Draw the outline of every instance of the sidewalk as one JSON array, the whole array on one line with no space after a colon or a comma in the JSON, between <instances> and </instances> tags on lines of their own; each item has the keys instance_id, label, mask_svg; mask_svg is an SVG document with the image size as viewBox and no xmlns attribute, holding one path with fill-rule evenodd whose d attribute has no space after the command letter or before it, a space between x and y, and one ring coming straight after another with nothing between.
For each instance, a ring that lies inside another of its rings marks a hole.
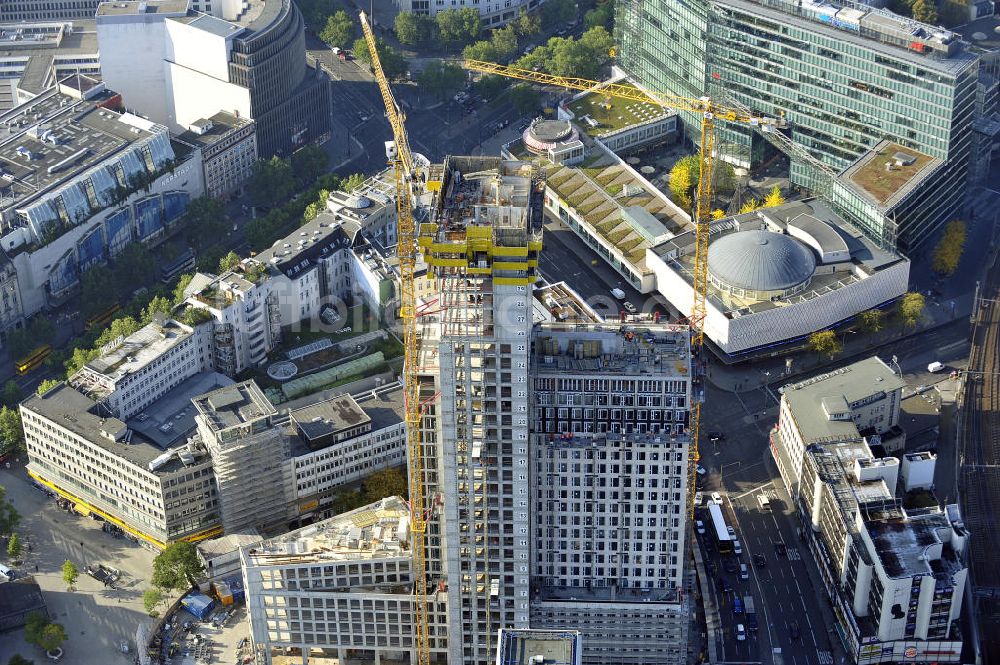
<instances>
[{"instance_id":1,"label":"sidewalk","mask_svg":"<svg viewBox=\"0 0 1000 665\"><path fill-rule=\"evenodd\" d=\"M920 322L914 328L904 328L896 323L877 333L865 333L847 330L836 332L844 346L841 353L831 359L808 350L793 351L786 356L755 361L750 366L731 366L713 362L708 371L708 380L714 387L731 392L748 392L779 381L787 382L796 376L815 372L827 366L876 354L880 348L907 338L926 333L961 319L968 320L972 313L974 293L967 293L956 298L928 302ZM791 358L790 371L785 363Z\"/></svg>"}]
</instances>

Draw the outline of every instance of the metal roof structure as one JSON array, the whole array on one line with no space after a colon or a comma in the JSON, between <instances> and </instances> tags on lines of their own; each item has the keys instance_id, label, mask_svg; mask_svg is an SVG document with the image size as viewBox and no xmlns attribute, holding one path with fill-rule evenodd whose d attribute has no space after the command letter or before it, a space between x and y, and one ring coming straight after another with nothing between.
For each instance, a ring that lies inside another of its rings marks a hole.
<instances>
[{"instance_id":1,"label":"metal roof structure","mask_svg":"<svg viewBox=\"0 0 1000 665\"><path fill-rule=\"evenodd\" d=\"M734 233L723 237L710 244L708 251L709 272L718 280L734 287L758 291L780 291L800 285L811 278L816 268L816 258L810 249L792 237L763 230L751 230Z\"/></svg>"}]
</instances>

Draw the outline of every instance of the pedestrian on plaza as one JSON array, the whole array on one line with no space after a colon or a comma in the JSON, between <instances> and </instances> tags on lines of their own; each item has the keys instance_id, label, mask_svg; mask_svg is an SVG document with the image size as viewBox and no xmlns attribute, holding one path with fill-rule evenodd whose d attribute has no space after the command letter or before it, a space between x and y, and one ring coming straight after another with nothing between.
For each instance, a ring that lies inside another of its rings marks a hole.
<instances>
[{"instance_id":1,"label":"pedestrian on plaza","mask_svg":"<svg viewBox=\"0 0 1000 665\"><path fill-rule=\"evenodd\" d=\"M38 572L38 566L36 563L34 567L35 568L35 572Z\"/></svg>"}]
</instances>

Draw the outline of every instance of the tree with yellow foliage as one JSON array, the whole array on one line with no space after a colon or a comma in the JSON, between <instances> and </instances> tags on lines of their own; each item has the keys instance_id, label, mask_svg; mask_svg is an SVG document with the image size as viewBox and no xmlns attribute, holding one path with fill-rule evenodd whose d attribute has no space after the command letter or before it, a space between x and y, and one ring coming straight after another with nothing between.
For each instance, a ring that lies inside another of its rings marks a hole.
<instances>
[{"instance_id":1,"label":"tree with yellow foliage","mask_svg":"<svg viewBox=\"0 0 1000 665\"><path fill-rule=\"evenodd\" d=\"M741 215L742 214L752 212L756 210L760 207L760 203L756 198L751 198L743 203L739 211Z\"/></svg>"},{"instance_id":2,"label":"tree with yellow foliage","mask_svg":"<svg viewBox=\"0 0 1000 665\"><path fill-rule=\"evenodd\" d=\"M932 259L932 268L941 275L948 276L954 273L959 264L966 240L967 231L965 222L959 220L953 220L947 226L934 252Z\"/></svg>"},{"instance_id":3,"label":"tree with yellow foliage","mask_svg":"<svg viewBox=\"0 0 1000 665\"><path fill-rule=\"evenodd\" d=\"M723 210L719 209L711 210L711 218L714 220L722 219L727 215Z\"/></svg>"},{"instance_id":4,"label":"tree with yellow foliage","mask_svg":"<svg viewBox=\"0 0 1000 665\"><path fill-rule=\"evenodd\" d=\"M769 192L765 198L761 207L767 208L780 206L785 203L785 199L782 194L779 186L775 185Z\"/></svg>"}]
</instances>

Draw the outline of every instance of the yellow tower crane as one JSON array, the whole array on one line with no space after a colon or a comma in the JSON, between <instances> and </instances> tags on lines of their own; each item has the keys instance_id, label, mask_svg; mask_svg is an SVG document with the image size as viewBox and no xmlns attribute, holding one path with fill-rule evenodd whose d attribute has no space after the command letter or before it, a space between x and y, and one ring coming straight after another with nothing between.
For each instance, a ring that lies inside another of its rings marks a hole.
<instances>
[{"instance_id":1,"label":"yellow tower crane","mask_svg":"<svg viewBox=\"0 0 1000 665\"><path fill-rule=\"evenodd\" d=\"M700 170L696 195L695 220L696 234L693 282L693 302L690 315L693 351L700 352L703 346L708 282L708 269L707 262L711 200L711 180L714 152L714 124L719 120L753 126L764 132L775 132L781 124L780 120L755 115L746 109L717 102L707 97L687 98L666 93L643 91L632 86L615 83L605 83L579 78L558 76L484 61L466 60L463 66L469 70L546 85L550 85L583 91L591 90L596 94L642 102L652 99L662 105L673 109L698 113L701 117ZM701 400L695 400L691 420L691 451L689 457L689 508L693 517L696 470L700 457L698 446L701 422Z\"/></svg>"},{"instance_id":2,"label":"yellow tower crane","mask_svg":"<svg viewBox=\"0 0 1000 665\"><path fill-rule=\"evenodd\" d=\"M388 120L393 132L394 142L387 143L387 156L394 169L397 218L397 250L400 272L400 316L403 322L404 342L404 406L409 463L410 522L413 559L414 596L414 622L418 665L430 665L426 562L426 541L427 519L424 492L423 463L420 431L423 409L419 399L419 382L416 378L416 368L419 366L414 275L417 247L413 217L412 188L420 186L404 124L405 115L395 100L379 59L375 38L364 11L360 15L360 23L370 52L372 68L382 96Z\"/></svg>"}]
</instances>

